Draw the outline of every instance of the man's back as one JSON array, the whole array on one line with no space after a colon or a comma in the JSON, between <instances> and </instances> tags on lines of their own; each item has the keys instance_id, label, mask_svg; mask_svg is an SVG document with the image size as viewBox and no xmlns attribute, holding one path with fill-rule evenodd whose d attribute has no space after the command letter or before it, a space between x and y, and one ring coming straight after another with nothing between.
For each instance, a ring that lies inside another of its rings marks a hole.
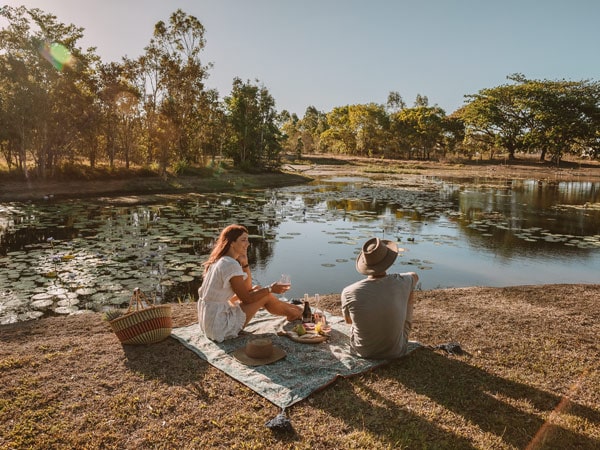
<instances>
[{"instance_id":1,"label":"man's back","mask_svg":"<svg viewBox=\"0 0 600 450\"><path fill-rule=\"evenodd\" d=\"M357 354L364 357L380 359L400 357L405 353L411 324L406 321L412 321L412 308L409 312L408 303L413 288L414 278L410 273L403 274L390 274L380 278L367 278L359 281L345 288L341 293L343 315L352 321L352 327L351 346Z\"/></svg>"}]
</instances>

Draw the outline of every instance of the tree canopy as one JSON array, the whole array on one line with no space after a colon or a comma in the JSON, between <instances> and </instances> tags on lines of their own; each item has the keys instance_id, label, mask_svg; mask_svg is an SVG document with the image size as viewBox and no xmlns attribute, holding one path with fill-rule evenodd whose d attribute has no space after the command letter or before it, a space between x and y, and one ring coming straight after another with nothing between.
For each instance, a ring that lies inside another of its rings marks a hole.
<instances>
[{"instance_id":1,"label":"tree canopy","mask_svg":"<svg viewBox=\"0 0 600 450\"><path fill-rule=\"evenodd\" d=\"M528 80L522 75L516 74L508 77L514 83L481 90L478 94L467 96L471 101L457 112L456 116L464 122L466 127L466 136L487 146L501 147L508 151L509 158L514 158L516 152L539 152L542 161L548 153L554 161L559 161L564 154L591 151L597 156L600 133L600 84L589 80L575 81Z\"/></svg>"},{"instance_id":2,"label":"tree canopy","mask_svg":"<svg viewBox=\"0 0 600 450\"><path fill-rule=\"evenodd\" d=\"M55 17L38 9L16 8L5 6L0 13L9 23L0 33L0 148L9 168L16 167L26 175L29 167L34 167L37 174L43 177L61 164L87 161L92 168L101 158L113 167L116 160L157 168L163 175L170 168L179 169L224 155L230 156L236 165L261 169L276 167L281 143L274 100L266 87L234 80L232 94L221 102L218 91L205 88L211 64L204 63L201 57L206 41L204 27L198 19L177 9L166 22L157 21L151 40L137 60L125 58L120 62L102 63L93 48L84 51L76 46L84 31L72 25L62 25Z\"/></svg>"},{"instance_id":3,"label":"tree canopy","mask_svg":"<svg viewBox=\"0 0 600 450\"><path fill-rule=\"evenodd\" d=\"M449 116L437 105L431 105L427 96L419 94L410 108L398 91L389 91L386 104L370 103L337 106L326 112L309 105L301 118L287 111L277 112L275 98L259 80L244 81L235 76L230 94L221 98L219 92L206 86L212 64L203 60L202 53L206 45L205 29L200 20L178 9L165 21L156 22L151 40L138 58L105 63L95 54L95 48L83 49L78 45L84 30L74 25L64 25L53 15L34 8L3 6L0 13L7 25L0 30L0 151L9 168L19 170L27 177L31 171L40 177L52 176L61 165L87 162L92 168L101 160L112 168L117 164L147 166L164 174L169 170L178 172L190 165L202 165L219 157L229 158L236 166L249 170L269 170L280 166L282 151L301 159L304 154L330 152L351 155L398 158L443 158L450 153L469 156L477 152L505 152L513 159L519 153L535 153L558 162L565 154L600 156L600 85L597 81L531 80L520 74L510 75L506 84L487 88L465 96L465 104Z\"/></svg>"}]
</instances>

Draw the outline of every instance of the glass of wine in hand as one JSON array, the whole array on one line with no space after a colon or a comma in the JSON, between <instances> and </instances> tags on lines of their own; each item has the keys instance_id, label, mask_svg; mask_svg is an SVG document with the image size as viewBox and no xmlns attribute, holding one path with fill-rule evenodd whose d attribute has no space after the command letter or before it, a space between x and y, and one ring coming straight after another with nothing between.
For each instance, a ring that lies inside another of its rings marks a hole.
<instances>
[{"instance_id":1,"label":"glass of wine in hand","mask_svg":"<svg viewBox=\"0 0 600 450\"><path fill-rule=\"evenodd\" d=\"M277 283L281 285L285 288L285 292L291 288L291 278L289 274L282 274L280 278ZM285 301L289 301L288 300L282 293L281 300Z\"/></svg>"}]
</instances>

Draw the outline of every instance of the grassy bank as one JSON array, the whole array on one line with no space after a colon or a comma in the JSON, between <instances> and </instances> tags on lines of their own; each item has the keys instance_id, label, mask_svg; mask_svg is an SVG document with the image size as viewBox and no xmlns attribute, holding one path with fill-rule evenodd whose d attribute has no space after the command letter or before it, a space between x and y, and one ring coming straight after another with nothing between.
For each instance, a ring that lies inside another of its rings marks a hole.
<instances>
[{"instance_id":1,"label":"grassy bank","mask_svg":"<svg viewBox=\"0 0 600 450\"><path fill-rule=\"evenodd\" d=\"M536 179L542 181L600 181L600 163L596 161L563 161L560 167L529 157L512 161L496 159L491 161L467 160L446 162L426 161L386 160L378 158L348 157L336 155L311 155L298 160L287 160L282 166L280 171L259 173L250 173L238 171L225 164L210 168L188 168L180 173L161 176L147 169L120 169L110 170L106 168L80 168L62 172L52 179L43 180L36 178L25 181L20 177L0 171L0 201L40 201L50 196L54 198L74 198L123 197L126 202L135 201L134 196L179 194L193 192L222 192L285 186L304 183L316 176L360 175L382 177L403 183L422 176L433 176L505 180L510 179Z\"/></svg>"},{"instance_id":2,"label":"grassy bank","mask_svg":"<svg viewBox=\"0 0 600 450\"><path fill-rule=\"evenodd\" d=\"M222 192L235 191L242 192L246 190L285 186L307 182L310 179L300 173L280 171L257 173L248 173L229 168L188 170L183 174L177 175L159 176L152 172L135 170L110 172L97 170L92 173L79 172L70 176L66 175L47 180L35 179L26 181L9 176L0 176L0 201L41 201L50 197L54 199L76 198L123 197L180 194L195 192Z\"/></svg>"},{"instance_id":3,"label":"grassy bank","mask_svg":"<svg viewBox=\"0 0 600 450\"><path fill-rule=\"evenodd\" d=\"M552 285L505 288L460 288L418 292L413 338L429 346L457 340L467 353L459 357L426 348L369 373L337 382L287 410L295 432L278 435L264 426L278 411L275 406L202 360L171 338L151 346L122 346L100 315L94 313L0 326L0 448L121 448L211 448L266 449L363 448L594 449L600 446L600 378L598 337L600 333L600 285ZM175 326L189 325L196 320L194 303L174 306ZM327 310L339 312L339 294L326 296Z\"/></svg>"}]
</instances>

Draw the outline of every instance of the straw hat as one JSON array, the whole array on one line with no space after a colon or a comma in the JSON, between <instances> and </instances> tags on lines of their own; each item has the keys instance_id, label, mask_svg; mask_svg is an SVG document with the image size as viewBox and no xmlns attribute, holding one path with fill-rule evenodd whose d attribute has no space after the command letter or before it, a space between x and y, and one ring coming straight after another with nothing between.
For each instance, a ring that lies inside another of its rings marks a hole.
<instances>
[{"instance_id":1,"label":"straw hat","mask_svg":"<svg viewBox=\"0 0 600 450\"><path fill-rule=\"evenodd\" d=\"M379 274L385 272L394 262L398 254L399 249L396 243L388 240L384 240L377 238L371 238L363 245L362 250L356 261L356 270L361 273L367 275Z\"/></svg>"},{"instance_id":2,"label":"straw hat","mask_svg":"<svg viewBox=\"0 0 600 450\"><path fill-rule=\"evenodd\" d=\"M268 364L280 360L286 356L286 352L282 349L273 345L271 339L265 338L256 338L248 341L245 347L240 348L234 351L232 354L237 360L246 365L251 366L256 366Z\"/></svg>"}]
</instances>

